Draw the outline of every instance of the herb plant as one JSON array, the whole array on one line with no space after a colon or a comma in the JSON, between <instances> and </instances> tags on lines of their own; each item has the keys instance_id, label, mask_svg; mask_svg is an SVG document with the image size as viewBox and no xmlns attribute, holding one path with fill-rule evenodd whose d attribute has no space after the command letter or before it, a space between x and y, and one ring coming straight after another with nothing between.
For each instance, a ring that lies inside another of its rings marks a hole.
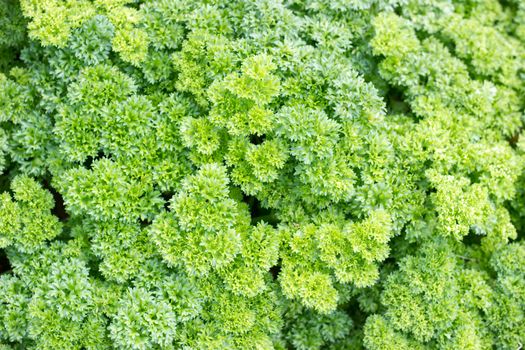
<instances>
[{"instance_id":1,"label":"herb plant","mask_svg":"<svg viewBox=\"0 0 525 350\"><path fill-rule=\"evenodd\" d=\"M525 1L515 0L1 0L0 13L0 349L68 350L227 349L373 349L521 349L525 344L525 139L522 135L525 99Z\"/></svg>"}]
</instances>

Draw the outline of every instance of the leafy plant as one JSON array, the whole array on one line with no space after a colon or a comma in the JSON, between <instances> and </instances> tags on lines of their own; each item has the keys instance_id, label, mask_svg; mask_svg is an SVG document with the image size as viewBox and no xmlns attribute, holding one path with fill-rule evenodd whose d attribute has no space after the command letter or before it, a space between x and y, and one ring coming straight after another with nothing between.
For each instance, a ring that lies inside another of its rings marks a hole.
<instances>
[{"instance_id":1,"label":"leafy plant","mask_svg":"<svg viewBox=\"0 0 525 350\"><path fill-rule=\"evenodd\" d=\"M121 349L520 349L525 343L525 175L525 144L522 136L525 96L525 2L518 0L228 0L5 0L0 3L0 291L0 349Z\"/></svg>"}]
</instances>

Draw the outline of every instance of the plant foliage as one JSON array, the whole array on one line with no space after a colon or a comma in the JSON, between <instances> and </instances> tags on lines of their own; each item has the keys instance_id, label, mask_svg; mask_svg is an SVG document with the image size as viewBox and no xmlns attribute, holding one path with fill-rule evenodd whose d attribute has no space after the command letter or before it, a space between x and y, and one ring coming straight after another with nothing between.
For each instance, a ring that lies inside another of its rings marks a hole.
<instances>
[{"instance_id":1,"label":"plant foliage","mask_svg":"<svg viewBox=\"0 0 525 350\"><path fill-rule=\"evenodd\" d=\"M70 350L225 349L372 349L521 349L525 343L525 140L522 136L525 99L525 1L515 0L5 0L0 2L0 292L0 349Z\"/></svg>"}]
</instances>

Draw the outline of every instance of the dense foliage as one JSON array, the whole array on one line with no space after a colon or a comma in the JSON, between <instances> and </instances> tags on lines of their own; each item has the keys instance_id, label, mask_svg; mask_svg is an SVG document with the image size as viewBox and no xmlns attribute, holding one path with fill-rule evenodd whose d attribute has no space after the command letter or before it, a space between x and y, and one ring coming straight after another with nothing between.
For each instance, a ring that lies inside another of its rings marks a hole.
<instances>
[{"instance_id":1,"label":"dense foliage","mask_svg":"<svg viewBox=\"0 0 525 350\"><path fill-rule=\"evenodd\" d=\"M0 258L0 349L70 350L121 349L371 349L521 349L525 344L525 140L522 134L525 99L525 1L517 0L1 0L0 5Z\"/></svg>"}]
</instances>

